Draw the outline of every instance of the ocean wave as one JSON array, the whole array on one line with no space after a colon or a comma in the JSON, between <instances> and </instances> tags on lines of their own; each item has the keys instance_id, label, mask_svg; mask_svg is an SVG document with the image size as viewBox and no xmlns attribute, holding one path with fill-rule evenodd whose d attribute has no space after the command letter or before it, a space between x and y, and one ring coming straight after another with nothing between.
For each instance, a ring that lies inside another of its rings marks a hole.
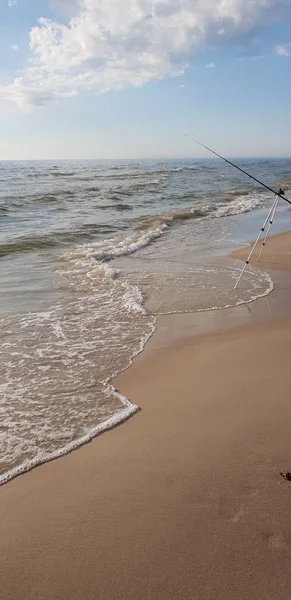
<instances>
[{"instance_id":1,"label":"ocean wave","mask_svg":"<svg viewBox=\"0 0 291 600\"><path fill-rule=\"evenodd\" d=\"M121 202L115 202L117 203L105 204L97 204L95 207L96 210L101 211L116 211L121 212L132 211L134 207L131 205ZM124 227L119 224L119 228L123 229Z\"/></svg>"},{"instance_id":2,"label":"ocean wave","mask_svg":"<svg viewBox=\"0 0 291 600\"><path fill-rule=\"evenodd\" d=\"M146 187L155 186L159 185L167 179L167 174L162 174L157 177L157 178L141 181L140 182L134 183L130 186L133 190L138 190Z\"/></svg>"},{"instance_id":3,"label":"ocean wave","mask_svg":"<svg viewBox=\"0 0 291 600\"><path fill-rule=\"evenodd\" d=\"M133 207L131 205L120 203L118 203L113 206L113 207L115 210L122 211L129 211L133 210Z\"/></svg>"},{"instance_id":4,"label":"ocean wave","mask_svg":"<svg viewBox=\"0 0 291 600\"><path fill-rule=\"evenodd\" d=\"M48 175L48 173L38 172L40 173L27 173L27 178L36 178L47 177Z\"/></svg>"},{"instance_id":5,"label":"ocean wave","mask_svg":"<svg viewBox=\"0 0 291 600\"><path fill-rule=\"evenodd\" d=\"M55 178L68 177L73 177L75 181L79 181L83 182L88 181L93 181L97 179L104 180L112 179L117 180L137 180L141 178L147 177L151 177L156 178L163 175L166 176L171 170L164 169L162 170L142 170L138 173L124 172L120 172L120 169L117 169L115 173L110 172L104 173L93 173L89 175L81 175L80 173L72 171L70 172L52 170L54 171L46 171L32 172L25 174L29 178L36 178L34 179L51 177Z\"/></svg>"},{"instance_id":6,"label":"ocean wave","mask_svg":"<svg viewBox=\"0 0 291 600\"><path fill-rule=\"evenodd\" d=\"M137 232L141 232L142 241L139 241L139 233L131 248L124 253L131 253L144 246L164 233L165 229L183 221L214 217L218 218L232 216L248 212L259 206L266 196L256 192L245 194L243 188L229 191L228 198L215 204L195 204L190 208L168 211L164 213L145 215L134 219L130 222ZM0 245L0 256L4 256L10 253L42 249L79 241L82 236L84 240L96 235L113 234L122 229L127 229L128 225L119 222L117 228L113 225L99 223L81 224L76 230L52 232L50 235L29 237L22 237ZM133 205L124 202L120 194L114 194L110 197L115 203L96 206L98 210L125 212L133 211ZM41 195L35 196L34 200L39 202L48 203L57 202L58 196L52 193ZM4 205L0 211L1 216L7 216L15 204L10 200L8 206ZM181 198L188 199L188 193ZM110 252L108 258L112 257ZM189 193L189 198L193 195Z\"/></svg>"},{"instance_id":7,"label":"ocean wave","mask_svg":"<svg viewBox=\"0 0 291 600\"><path fill-rule=\"evenodd\" d=\"M34 201L45 203L48 203L55 202L59 201L59 197L55 194L43 194L45 195L40 195L33 197Z\"/></svg>"},{"instance_id":8,"label":"ocean wave","mask_svg":"<svg viewBox=\"0 0 291 600\"><path fill-rule=\"evenodd\" d=\"M124 198L132 198L141 193L148 192L152 195L160 192L159 186L164 180L163 178L159 179L144 180L137 182L130 182L126 185L127 189L124 189L121 185L102 190L102 195L109 200L116 201L123 201Z\"/></svg>"},{"instance_id":9,"label":"ocean wave","mask_svg":"<svg viewBox=\"0 0 291 600\"><path fill-rule=\"evenodd\" d=\"M133 194L131 190L126 190L121 187L117 187L105 189L102 189L102 196L110 201L110 200L115 201L122 201L127 198L132 198Z\"/></svg>"},{"instance_id":10,"label":"ocean wave","mask_svg":"<svg viewBox=\"0 0 291 600\"><path fill-rule=\"evenodd\" d=\"M165 223L148 230L143 233L137 232L134 233L121 239L111 239L104 241L93 242L92 244L83 244L79 246L72 252L68 252L65 256L67 260L87 258L91 258L98 263L105 263L115 258L131 255L137 251L143 249L163 235L168 227Z\"/></svg>"},{"instance_id":11,"label":"ocean wave","mask_svg":"<svg viewBox=\"0 0 291 600\"><path fill-rule=\"evenodd\" d=\"M100 191L100 187L96 186L92 186L90 187L85 189L86 192L98 192Z\"/></svg>"},{"instance_id":12,"label":"ocean wave","mask_svg":"<svg viewBox=\"0 0 291 600\"><path fill-rule=\"evenodd\" d=\"M127 420L139 410L137 406L130 402L127 398L123 396L112 386L107 386L111 396L115 396L124 407L118 411L111 417L105 421L94 427L87 433L81 437L74 440L58 450L51 452L43 452L38 456L30 460L25 461L18 466L11 469L0 475L0 486L10 481L14 478L29 471L38 466L64 456L95 438L105 431L112 429L123 422Z\"/></svg>"},{"instance_id":13,"label":"ocean wave","mask_svg":"<svg viewBox=\"0 0 291 600\"><path fill-rule=\"evenodd\" d=\"M60 189L56 189L54 193L59 196L64 197L72 197L76 195L76 190L71 190L73 189L68 190Z\"/></svg>"},{"instance_id":14,"label":"ocean wave","mask_svg":"<svg viewBox=\"0 0 291 600\"><path fill-rule=\"evenodd\" d=\"M91 245L84 245L77 248L75 252L79 256L91 256L96 262L105 262L120 257L130 255L146 247L159 238L164 234L171 224L175 221L201 217L206 213L200 208L181 211L175 211L161 215L145 217L140 218L135 233L120 240L114 239L102 242L97 242ZM67 256L71 257L72 253Z\"/></svg>"},{"instance_id":15,"label":"ocean wave","mask_svg":"<svg viewBox=\"0 0 291 600\"><path fill-rule=\"evenodd\" d=\"M95 426L93 420L92 425L81 435L74 436L73 424L61 430L50 430L49 426L45 429L46 443L47 447L53 441L53 448L59 442L67 442L52 450L45 450L42 443L38 448L39 438L36 438L38 444L34 444L35 448L24 447L19 436L19 448L16 444L16 449L23 453L25 449L27 454L35 449L35 456L22 462L0 474L0 487L14 478L31 470L37 466L52 461L77 449L103 433L123 423L140 410L140 408L119 392L113 384L113 379L131 366L135 357L142 352L147 342L154 333L156 326L156 318L147 314L142 305L143 299L139 289L126 283L121 285L124 289L123 298L123 306L128 313L140 315L142 319L147 318L147 324L144 320L143 331L140 336L138 343L134 343L129 356L125 357L123 366L121 366L100 382L103 388L103 404L109 400L117 401L122 407L116 410L107 418ZM65 418L68 423L71 415L69 411ZM82 338L86 332L82 326ZM78 419L80 419L79 415L82 405L78 409ZM88 362L88 358L81 365L84 369L84 364ZM70 351L70 356L74 357L74 352ZM97 342L94 337L94 349ZM76 355L79 356L79 345ZM19 460L19 455L16 454L15 458ZM27 407L25 416L27 420Z\"/></svg>"},{"instance_id":16,"label":"ocean wave","mask_svg":"<svg viewBox=\"0 0 291 600\"><path fill-rule=\"evenodd\" d=\"M73 290L73 297L69 294L43 312L32 313L16 316L15 329L21 331L21 366L14 345L10 354L7 349L7 364L5 411L10 414L19 399L25 398L25 419L21 413L21 405L10 430L4 457L4 472L0 470L0 485L38 465L60 457L77 448L103 432L120 424L139 409L113 387L112 380L116 375L129 367L134 356L143 350L145 344L155 329L155 318L147 313L143 306L143 297L138 287L130 285L126 280L115 281L119 272L113 265L105 263L96 264L89 251L84 260L73 253L58 274L66 278L65 290ZM50 397L57 398L54 403Z\"/></svg>"},{"instance_id":17,"label":"ocean wave","mask_svg":"<svg viewBox=\"0 0 291 600\"><path fill-rule=\"evenodd\" d=\"M24 237L8 242L0 244L0 257L19 252L26 252L34 250L43 250L54 247L63 246L80 241L80 238L87 240L93 236L95 239L96 234L102 235L116 234L116 229L113 225L103 224L84 224L74 231L65 231L55 232L49 235L42 236ZM117 230L121 230L119 226Z\"/></svg>"},{"instance_id":18,"label":"ocean wave","mask_svg":"<svg viewBox=\"0 0 291 600\"><path fill-rule=\"evenodd\" d=\"M251 211L260 205L265 198L264 194L253 193L245 195L239 196L227 203L220 203L215 207L215 211L213 212L213 216L218 217L222 217L233 216L245 213Z\"/></svg>"},{"instance_id":19,"label":"ocean wave","mask_svg":"<svg viewBox=\"0 0 291 600\"><path fill-rule=\"evenodd\" d=\"M78 236L83 234L83 233L87 235L94 235L102 233L114 233L116 232L116 228L111 224L86 223L84 223L76 230L75 235Z\"/></svg>"},{"instance_id":20,"label":"ocean wave","mask_svg":"<svg viewBox=\"0 0 291 600\"><path fill-rule=\"evenodd\" d=\"M225 200L228 201L231 199L235 199L240 197L241 196L248 196L253 193L258 191L258 188L253 188L251 191L250 188L244 187L240 188L233 188L222 193L222 196L225 197Z\"/></svg>"},{"instance_id":21,"label":"ocean wave","mask_svg":"<svg viewBox=\"0 0 291 600\"><path fill-rule=\"evenodd\" d=\"M37 249L43 249L51 247L57 246L58 243L53 237L46 236L42 237L23 238L16 241L5 243L0 244L0 257L6 256L13 253L20 252L29 251Z\"/></svg>"},{"instance_id":22,"label":"ocean wave","mask_svg":"<svg viewBox=\"0 0 291 600\"><path fill-rule=\"evenodd\" d=\"M75 174L75 172L67 172L55 171L50 172L52 173L48 173L54 177L73 177Z\"/></svg>"},{"instance_id":23,"label":"ocean wave","mask_svg":"<svg viewBox=\"0 0 291 600\"><path fill-rule=\"evenodd\" d=\"M146 247L155 240L162 236L167 228L167 225L164 223L157 227L149 230L143 234L138 236L135 235L126 237L126 238L120 241L115 245L109 245L104 247L98 251L93 254L95 261L106 261L111 260L114 258L131 255L137 251L142 249Z\"/></svg>"},{"instance_id":24,"label":"ocean wave","mask_svg":"<svg viewBox=\"0 0 291 600\"><path fill-rule=\"evenodd\" d=\"M107 198L106 199L110 200L115 203L122 203L123 201L122 194L119 193L119 190L117 194L116 191L109 190L108 192L103 195ZM126 197L128 197L127 195Z\"/></svg>"},{"instance_id":25,"label":"ocean wave","mask_svg":"<svg viewBox=\"0 0 291 600\"><path fill-rule=\"evenodd\" d=\"M169 226L175 222L204 217L209 213L210 207L193 207L189 209L175 210L157 215L143 216L139 218L136 227L141 230L146 228L155 227L163 225Z\"/></svg>"},{"instance_id":26,"label":"ocean wave","mask_svg":"<svg viewBox=\"0 0 291 600\"><path fill-rule=\"evenodd\" d=\"M97 179L106 180L110 179L117 180L129 180L129 182L132 180L137 180L146 177L152 177L155 179L160 176L167 176L170 170L164 169L162 170L142 170L137 173L126 172L120 173L118 169L116 173L111 172L100 174L96 174L88 179ZM87 179L87 177L79 177L75 178L83 181Z\"/></svg>"},{"instance_id":27,"label":"ocean wave","mask_svg":"<svg viewBox=\"0 0 291 600\"><path fill-rule=\"evenodd\" d=\"M8 212L12 208L26 208L29 203L44 203L58 202L64 198L71 198L75 197L75 191L71 190L65 190L56 188L52 192L42 193L25 194L21 194L6 196L1 199L4 204L3 208L5 208Z\"/></svg>"},{"instance_id":28,"label":"ocean wave","mask_svg":"<svg viewBox=\"0 0 291 600\"><path fill-rule=\"evenodd\" d=\"M215 206L203 205L188 209L180 210L154 215L144 216L134 220L136 224L134 233L122 239L113 239L80 246L73 252L80 256L91 256L96 262L106 262L119 257L130 255L148 246L162 236L173 225L178 222L214 216L217 217L224 217L248 212L261 203L262 199L262 195L251 195L244 197L240 197L230 202Z\"/></svg>"},{"instance_id":29,"label":"ocean wave","mask_svg":"<svg viewBox=\"0 0 291 600\"><path fill-rule=\"evenodd\" d=\"M91 256L96 262L106 262L119 257L130 255L148 246L162 236L175 221L193 219L205 216L208 212L201 207L175 211L159 215L140 217L134 233L122 239L112 239L100 242L99 241L92 244L84 244L71 253L66 254L69 260L74 256L78 258Z\"/></svg>"},{"instance_id":30,"label":"ocean wave","mask_svg":"<svg viewBox=\"0 0 291 600\"><path fill-rule=\"evenodd\" d=\"M70 172L52 171L45 171L43 172L27 173L27 177L30 178L35 178L35 179L47 177L73 177L75 174L75 172Z\"/></svg>"},{"instance_id":31,"label":"ocean wave","mask_svg":"<svg viewBox=\"0 0 291 600\"><path fill-rule=\"evenodd\" d=\"M189 201L193 200L194 203L198 200L202 201L202 194L193 190L192 190L188 192L177 193L179 194L174 194L174 193L169 196L169 200L173 203L179 203L179 204L184 201L190 202Z\"/></svg>"},{"instance_id":32,"label":"ocean wave","mask_svg":"<svg viewBox=\"0 0 291 600\"><path fill-rule=\"evenodd\" d=\"M195 164L191 166L187 166L172 168L171 167L170 172L174 173L176 172L180 172L195 171L200 170L205 168L205 165ZM207 165L206 168L208 168Z\"/></svg>"},{"instance_id":33,"label":"ocean wave","mask_svg":"<svg viewBox=\"0 0 291 600\"><path fill-rule=\"evenodd\" d=\"M125 290L124 296L123 297L124 307L131 312L136 313L140 313L143 315L147 314L145 309L143 305L143 295L140 289L136 286L130 285L126 282L122 284Z\"/></svg>"},{"instance_id":34,"label":"ocean wave","mask_svg":"<svg viewBox=\"0 0 291 600\"><path fill-rule=\"evenodd\" d=\"M75 177L74 178L74 182L88 182L96 180L96 178L100 177L102 176L95 175L93 174L89 176L82 176L78 175Z\"/></svg>"},{"instance_id":35,"label":"ocean wave","mask_svg":"<svg viewBox=\"0 0 291 600\"><path fill-rule=\"evenodd\" d=\"M115 182L118 184L116 186L104 190L103 193L110 198L114 200L119 196L132 197L135 193L142 192L148 188L151 188L150 191L152 193L158 192L158 186L166 181L168 175L165 173L148 178L143 174L136 177L130 178L129 181L126 181L126 190L125 188L125 184L121 182Z\"/></svg>"}]
</instances>

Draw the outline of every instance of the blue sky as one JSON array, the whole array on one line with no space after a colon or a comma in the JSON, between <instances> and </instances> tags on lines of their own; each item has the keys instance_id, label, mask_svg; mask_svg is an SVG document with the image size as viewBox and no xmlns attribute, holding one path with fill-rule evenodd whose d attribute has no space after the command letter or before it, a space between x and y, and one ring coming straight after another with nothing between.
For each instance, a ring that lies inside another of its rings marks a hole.
<instances>
[{"instance_id":1,"label":"blue sky","mask_svg":"<svg viewBox=\"0 0 291 600\"><path fill-rule=\"evenodd\" d=\"M204 152L183 134L188 133L230 156L291 156L291 0L133 0L2 0L0 11L0 128L0 159L69 158L129 158L206 156Z\"/></svg>"}]
</instances>

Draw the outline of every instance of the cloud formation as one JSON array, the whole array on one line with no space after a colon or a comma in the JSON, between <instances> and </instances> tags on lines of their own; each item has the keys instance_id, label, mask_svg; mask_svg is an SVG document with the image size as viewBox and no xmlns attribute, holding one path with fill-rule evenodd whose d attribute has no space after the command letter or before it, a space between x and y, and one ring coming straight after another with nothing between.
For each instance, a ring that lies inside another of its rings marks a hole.
<instances>
[{"instance_id":1,"label":"cloud formation","mask_svg":"<svg viewBox=\"0 0 291 600\"><path fill-rule=\"evenodd\" d=\"M183 74L196 51L202 48L217 48L232 44L244 44L257 34L258 29L268 24L291 16L291 0L129 0L128 0L70 0L71 15L65 24L42 17L29 34L31 55L30 63L10 86L0 86L0 95L10 99L18 104L43 105L50 101L76 94L84 90L100 93L112 90L119 90L127 86L140 86L154 80ZM69 4L64 0L64 8Z\"/></svg>"},{"instance_id":2,"label":"cloud formation","mask_svg":"<svg viewBox=\"0 0 291 600\"><path fill-rule=\"evenodd\" d=\"M9 8L16 6L17 4L17 0L8 0L8 7L11 7Z\"/></svg>"},{"instance_id":3,"label":"cloud formation","mask_svg":"<svg viewBox=\"0 0 291 600\"><path fill-rule=\"evenodd\" d=\"M12 45L11 44L10 49L16 52L19 50L19 46L16 44Z\"/></svg>"}]
</instances>

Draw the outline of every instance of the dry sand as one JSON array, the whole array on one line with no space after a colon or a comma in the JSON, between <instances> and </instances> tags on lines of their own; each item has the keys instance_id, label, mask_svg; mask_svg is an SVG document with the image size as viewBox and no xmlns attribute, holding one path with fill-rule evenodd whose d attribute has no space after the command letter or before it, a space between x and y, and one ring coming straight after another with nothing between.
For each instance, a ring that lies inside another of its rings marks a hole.
<instances>
[{"instance_id":1,"label":"dry sand","mask_svg":"<svg viewBox=\"0 0 291 600\"><path fill-rule=\"evenodd\" d=\"M218 324L212 333L201 334L204 315L200 314L199 335L188 335L166 347L149 345L145 353L136 360L134 366L116 380L119 389L141 407L142 411L125 424L66 457L45 465L11 482L0 489L1 533L0 600L180 600L289 600L291 596L291 484L280 477L280 471L291 470L290 424L291 420L291 318L286 317L234 327L222 333L217 312ZM291 267L291 234L271 238L264 259L270 267L284 263L285 269Z\"/></svg>"},{"instance_id":2,"label":"dry sand","mask_svg":"<svg viewBox=\"0 0 291 600\"><path fill-rule=\"evenodd\" d=\"M267 239L266 245L258 263L258 258L262 245L261 243L258 244L251 259L250 263L257 267L268 269L289 270L291 263L291 255L290 232L286 232L273 236L272 236ZM238 250L232 253L231 257L245 261L247 258L253 245L251 244L249 247Z\"/></svg>"}]
</instances>

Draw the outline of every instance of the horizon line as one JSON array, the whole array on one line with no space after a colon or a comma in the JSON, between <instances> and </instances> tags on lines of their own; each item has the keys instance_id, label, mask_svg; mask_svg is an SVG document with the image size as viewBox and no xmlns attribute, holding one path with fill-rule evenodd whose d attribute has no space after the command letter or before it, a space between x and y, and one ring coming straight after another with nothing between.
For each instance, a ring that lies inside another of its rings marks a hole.
<instances>
[{"instance_id":1,"label":"horizon line","mask_svg":"<svg viewBox=\"0 0 291 600\"><path fill-rule=\"evenodd\" d=\"M139 157L133 158L131 157L123 158L55 158L57 157L49 158L0 158L0 163L9 162L37 162L60 161L110 161L114 162L119 161L152 161L187 160L220 160L219 157L213 157L209 156L205 157L197 156L160 156L154 157ZM259 155L242 155L240 156L227 154L226 157L233 159L245 159L252 160L250 159L273 160L286 160L291 159L291 155L282 156L266 155L265 156Z\"/></svg>"}]
</instances>

